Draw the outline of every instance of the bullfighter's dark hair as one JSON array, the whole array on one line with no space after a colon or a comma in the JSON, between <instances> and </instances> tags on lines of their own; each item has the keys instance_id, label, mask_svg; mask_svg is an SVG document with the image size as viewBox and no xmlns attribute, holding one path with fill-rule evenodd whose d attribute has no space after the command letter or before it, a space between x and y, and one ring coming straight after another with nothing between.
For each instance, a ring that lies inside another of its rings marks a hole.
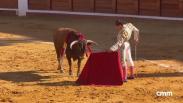
<instances>
[{"instance_id":1,"label":"bullfighter's dark hair","mask_svg":"<svg viewBox=\"0 0 183 103\"><path fill-rule=\"evenodd\" d=\"M118 18L115 22L116 27L117 26L125 24L119 19Z\"/></svg>"}]
</instances>

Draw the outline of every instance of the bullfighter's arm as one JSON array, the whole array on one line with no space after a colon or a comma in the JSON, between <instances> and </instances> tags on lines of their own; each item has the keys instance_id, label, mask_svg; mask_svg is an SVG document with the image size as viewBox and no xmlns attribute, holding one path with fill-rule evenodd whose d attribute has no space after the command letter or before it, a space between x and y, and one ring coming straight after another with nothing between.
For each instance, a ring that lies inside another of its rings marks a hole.
<instances>
[{"instance_id":1,"label":"bullfighter's arm","mask_svg":"<svg viewBox=\"0 0 183 103\"><path fill-rule=\"evenodd\" d=\"M124 39L122 35L124 34L120 33L118 35L117 42L109 49L112 51L116 51L123 45L124 41Z\"/></svg>"},{"instance_id":2,"label":"bullfighter's arm","mask_svg":"<svg viewBox=\"0 0 183 103\"><path fill-rule=\"evenodd\" d=\"M135 42L138 42L139 40L139 29L137 29L132 23L133 33Z\"/></svg>"}]
</instances>

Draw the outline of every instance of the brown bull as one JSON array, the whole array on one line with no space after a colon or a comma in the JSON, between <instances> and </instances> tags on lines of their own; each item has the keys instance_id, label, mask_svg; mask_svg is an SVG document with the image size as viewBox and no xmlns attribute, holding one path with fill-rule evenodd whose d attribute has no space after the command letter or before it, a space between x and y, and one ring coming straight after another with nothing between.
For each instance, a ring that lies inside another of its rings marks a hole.
<instances>
[{"instance_id":1,"label":"brown bull","mask_svg":"<svg viewBox=\"0 0 183 103\"><path fill-rule=\"evenodd\" d=\"M58 70L60 70L62 74L64 72L63 69L62 63L63 61L64 54L66 54L66 57L68 61L69 65L69 75L73 75L72 72L72 58L75 62L75 60L78 60L78 64L77 62L78 67L77 76L79 75L80 71L81 60L84 58L84 54L86 53L87 47L89 44L95 43L96 45L96 43L90 40L83 39L82 40L78 34L79 32L73 29L69 28L59 28L53 36L54 45L56 50L57 57L58 63Z\"/></svg>"}]
</instances>

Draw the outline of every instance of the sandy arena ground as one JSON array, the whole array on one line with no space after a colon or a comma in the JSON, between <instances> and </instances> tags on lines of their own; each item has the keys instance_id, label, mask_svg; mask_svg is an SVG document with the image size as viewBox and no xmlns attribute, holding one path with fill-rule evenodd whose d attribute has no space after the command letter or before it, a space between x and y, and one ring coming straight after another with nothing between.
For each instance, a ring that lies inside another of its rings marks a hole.
<instances>
[{"instance_id":1,"label":"sandy arena ground","mask_svg":"<svg viewBox=\"0 0 183 103\"><path fill-rule=\"evenodd\" d=\"M134 23L141 31L141 43L138 47L138 59L135 63L138 70L138 77L134 80L130 80L122 86L79 86L74 83L77 77L73 76L73 77L68 76L68 66L66 60L64 61L64 65L66 72L65 74L60 74L57 70L57 64L55 52L52 42L52 35L55 29L59 27L70 27L75 28L86 34L87 37L98 42L101 45L93 48L96 50L103 50L111 46L115 37L114 32L113 21L117 18L105 17L69 16L59 16L57 15L53 16L41 15L24 17L8 16L4 15L0 17L0 102L11 103L143 103L141 102L150 103L182 103L183 99L183 33L183 22L177 21L170 21L150 20L126 18L124 20ZM156 91L171 91L174 96L166 97L160 97L156 96ZM76 74L76 62L74 65L74 71ZM83 66L87 59L86 57L82 65ZM132 49L132 53L134 53L134 49Z\"/></svg>"}]
</instances>

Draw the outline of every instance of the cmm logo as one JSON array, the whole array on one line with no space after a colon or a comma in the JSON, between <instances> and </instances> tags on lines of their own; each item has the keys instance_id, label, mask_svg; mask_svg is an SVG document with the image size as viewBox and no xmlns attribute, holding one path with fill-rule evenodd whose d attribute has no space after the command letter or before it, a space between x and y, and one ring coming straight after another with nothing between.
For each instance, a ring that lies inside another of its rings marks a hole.
<instances>
[{"instance_id":1,"label":"cmm logo","mask_svg":"<svg viewBox=\"0 0 183 103\"><path fill-rule=\"evenodd\" d=\"M167 96L165 97L169 96L173 96L173 94L170 90L169 92L157 91L156 94L158 96Z\"/></svg>"}]
</instances>

